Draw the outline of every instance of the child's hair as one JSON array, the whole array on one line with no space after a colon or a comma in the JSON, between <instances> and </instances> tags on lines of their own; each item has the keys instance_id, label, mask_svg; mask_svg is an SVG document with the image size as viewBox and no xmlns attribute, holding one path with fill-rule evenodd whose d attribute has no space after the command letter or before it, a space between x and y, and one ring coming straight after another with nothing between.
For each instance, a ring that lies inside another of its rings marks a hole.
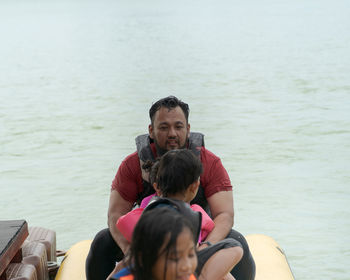
<instances>
[{"instance_id":1,"label":"child's hair","mask_svg":"<svg viewBox=\"0 0 350 280\"><path fill-rule=\"evenodd\" d=\"M158 207L143 213L134 230L129 255L129 262L128 264L136 280L146 280L153 279L152 273L152 269L156 262L159 256L164 252L167 256L172 248L176 247L177 236L187 227L192 233L194 245L195 243L195 229L189 220L174 209L167 207ZM159 250L164 246L164 242L167 242L162 252Z\"/></svg>"},{"instance_id":2,"label":"child's hair","mask_svg":"<svg viewBox=\"0 0 350 280\"><path fill-rule=\"evenodd\" d=\"M163 155L160 159L159 163L152 167L150 174L151 181L154 180L157 184L157 186L165 197L171 195L183 192L193 183L197 180L202 172L202 165L200 159L193 154L193 152L187 149L180 149L178 150L173 150L169 151ZM156 174L153 169L154 168L156 169Z\"/></svg>"},{"instance_id":3,"label":"child's hair","mask_svg":"<svg viewBox=\"0 0 350 280\"><path fill-rule=\"evenodd\" d=\"M152 187L155 182L156 182L157 176L159 165L159 159L157 159L153 164L150 169L149 178L150 182L152 185Z\"/></svg>"}]
</instances>

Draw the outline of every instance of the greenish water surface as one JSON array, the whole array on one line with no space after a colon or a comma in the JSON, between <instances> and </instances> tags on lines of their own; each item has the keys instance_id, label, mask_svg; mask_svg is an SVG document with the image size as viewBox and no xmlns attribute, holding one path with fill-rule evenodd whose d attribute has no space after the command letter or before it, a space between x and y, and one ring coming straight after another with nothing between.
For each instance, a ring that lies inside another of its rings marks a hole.
<instances>
[{"instance_id":1,"label":"greenish water surface","mask_svg":"<svg viewBox=\"0 0 350 280\"><path fill-rule=\"evenodd\" d=\"M0 5L0 193L0 219L26 219L31 226L41 226L57 231L57 248L66 249L80 240L93 238L96 232L107 226L107 210L110 185L123 158L135 150L134 137L147 131L149 106L158 98L173 94L189 103L191 129L206 134L206 147L221 157L234 186L235 213L235 228L244 234L260 233L272 236L285 251L296 279L349 279L350 247L350 96L350 6L348 1L274 1L270 0L232 1L63 1L17 1L1 0Z\"/></svg>"}]
</instances>

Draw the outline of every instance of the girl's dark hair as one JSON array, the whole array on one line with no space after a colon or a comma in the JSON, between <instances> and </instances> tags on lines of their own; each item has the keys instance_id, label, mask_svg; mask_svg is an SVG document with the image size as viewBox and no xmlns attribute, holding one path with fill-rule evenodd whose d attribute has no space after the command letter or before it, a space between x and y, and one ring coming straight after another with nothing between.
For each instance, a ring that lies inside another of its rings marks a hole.
<instances>
[{"instance_id":1,"label":"girl's dark hair","mask_svg":"<svg viewBox=\"0 0 350 280\"><path fill-rule=\"evenodd\" d=\"M162 107L164 107L170 110L175 108L178 106L181 108L184 113L187 122L188 124L189 108L188 104L183 102L174 96L168 96L168 97L158 100L157 102L152 105L149 111L149 114L152 125L153 125L154 117L155 113Z\"/></svg>"},{"instance_id":2,"label":"girl's dark hair","mask_svg":"<svg viewBox=\"0 0 350 280\"><path fill-rule=\"evenodd\" d=\"M142 165L142 169L149 173L149 182L151 185L153 190L153 183L157 182L156 181L157 173L158 172L159 162L160 158L159 157L154 161L148 160Z\"/></svg>"},{"instance_id":3,"label":"girl's dark hair","mask_svg":"<svg viewBox=\"0 0 350 280\"><path fill-rule=\"evenodd\" d=\"M184 192L188 188L190 184L194 183L199 177L202 172L202 166L201 162L198 157L195 156L191 150L185 149L179 150L173 150L169 151L162 156L158 165L154 168L158 168L155 180L163 196L168 197L166 196Z\"/></svg>"},{"instance_id":4,"label":"girl's dark hair","mask_svg":"<svg viewBox=\"0 0 350 280\"><path fill-rule=\"evenodd\" d=\"M135 280L146 280L153 279L152 273L152 269L160 254L164 252L168 255L171 249L175 247L177 238L184 228L188 228L192 232L194 244L195 244L195 237L194 228L189 221L189 220L175 210L167 207L160 207L144 212L141 216L134 230L131 245L129 252L128 265L131 271L134 276ZM167 242L163 252L159 252L165 242Z\"/></svg>"}]
</instances>

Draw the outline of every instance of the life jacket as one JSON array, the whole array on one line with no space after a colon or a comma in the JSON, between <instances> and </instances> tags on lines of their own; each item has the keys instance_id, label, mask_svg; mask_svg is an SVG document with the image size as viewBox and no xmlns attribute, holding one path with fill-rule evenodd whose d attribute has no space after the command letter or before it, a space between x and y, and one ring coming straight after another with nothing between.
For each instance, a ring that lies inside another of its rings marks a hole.
<instances>
[{"instance_id":1,"label":"life jacket","mask_svg":"<svg viewBox=\"0 0 350 280\"><path fill-rule=\"evenodd\" d=\"M112 278L110 279L123 280L133 280L134 278L134 277L131 273L130 275L122 276L118 278Z\"/></svg>"},{"instance_id":2,"label":"life jacket","mask_svg":"<svg viewBox=\"0 0 350 280\"><path fill-rule=\"evenodd\" d=\"M128 241L131 242L132 236L133 231L144 209L144 208L140 207L133 210L124 215L119 218L116 224L117 228ZM209 216L200 206L196 204L192 204L190 207L193 211L200 212L202 217L201 222L200 229L199 242L205 240L208 235L213 229L215 225L211 218ZM158 204L168 204L170 201L162 201L158 202ZM154 203L153 201L162 199L157 197L148 203ZM173 204L173 199L171 201ZM154 207L155 205L151 206Z\"/></svg>"},{"instance_id":3,"label":"life jacket","mask_svg":"<svg viewBox=\"0 0 350 280\"><path fill-rule=\"evenodd\" d=\"M190 206L193 211L200 212L202 215L202 219L200 241L201 241L205 240L208 235L213 229L215 225L212 219L211 218L200 205L196 204L191 204ZM141 203L140 207L145 209L150 202L153 197L157 194L153 194L149 196L144 198Z\"/></svg>"},{"instance_id":4,"label":"life jacket","mask_svg":"<svg viewBox=\"0 0 350 280\"><path fill-rule=\"evenodd\" d=\"M202 214L202 218L201 231L199 242L200 242L204 241L215 226L215 224L211 218L205 211L204 209L197 204L193 204L190 206L193 211L199 212Z\"/></svg>"},{"instance_id":5,"label":"life jacket","mask_svg":"<svg viewBox=\"0 0 350 280\"><path fill-rule=\"evenodd\" d=\"M128 275L122 276L118 278L111 278L109 279L122 280L134 280L134 276L130 274ZM192 274L189 279L190 280L196 280L197 278Z\"/></svg>"},{"instance_id":6,"label":"life jacket","mask_svg":"<svg viewBox=\"0 0 350 280\"><path fill-rule=\"evenodd\" d=\"M134 276L132 275L130 270L129 267L126 267L124 268L110 277L108 280L130 280L134 279Z\"/></svg>"},{"instance_id":7,"label":"life jacket","mask_svg":"<svg viewBox=\"0 0 350 280\"><path fill-rule=\"evenodd\" d=\"M193 231L195 234L195 243L197 243L199 239L201 231L202 219L202 213L200 212L196 212L191 209L189 204L181 200L161 197L154 197L150 202L146 208L145 207L144 212L146 212L153 209L161 207L167 207L171 209L173 209L179 213L187 219L193 227Z\"/></svg>"},{"instance_id":8,"label":"life jacket","mask_svg":"<svg viewBox=\"0 0 350 280\"><path fill-rule=\"evenodd\" d=\"M143 164L149 160L153 162L156 160L152 150L151 145L153 141L148 134L144 134L136 137L135 141L141 169L143 182L143 192L140 193L137 200L137 204L140 205L142 199L154 193L155 193L153 187L149 182L149 172L142 168ZM192 151L194 154L200 158L201 148L205 146L204 141L204 135L201 133L195 132L191 132L188 141L188 149ZM191 204L199 204L210 216L210 212L207 200L205 196L203 187L199 186L197 194L195 198L191 202Z\"/></svg>"}]
</instances>

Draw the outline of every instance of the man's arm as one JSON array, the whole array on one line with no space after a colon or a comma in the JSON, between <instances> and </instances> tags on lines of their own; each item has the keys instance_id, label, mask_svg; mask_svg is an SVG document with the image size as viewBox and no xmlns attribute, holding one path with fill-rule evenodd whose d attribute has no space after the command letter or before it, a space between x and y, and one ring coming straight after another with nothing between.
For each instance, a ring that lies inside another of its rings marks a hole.
<instances>
[{"instance_id":1,"label":"man's arm","mask_svg":"<svg viewBox=\"0 0 350 280\"><path fill-rule=\"evenodd\" d=\"M108 212L108 226L113 238L122 250L124 254L125 254L129 247L129 243L119 231L116 226L116 223L119 218L120 217L128 212L132 209L133 203L126 200L122 198L122 197L117 190L112 189L110 195L109 207Z\"/></svg>"},{"instance_id":2,"label":"man's arm","mask_svg":"<svg viewBox=\"0 0 350 280\"><path fill-rule=\"evenodd\" d=\"M205 195L211 212L211 216L215 224L214 228L205 240L210 242L215 243L225 238L232 228L233 224L234 211L233 208L233 196L232 187L229 176L220 159L211 152L202 147L201 152L201 159L203 166L203 172L201 176L201 184L205 192Z\"/></svg>"},{"instance_id":3,"label":"man's arm","mask_svg":"<svg viewBox=\"0 0 350 280\"><path fill-rule=\"evenodd\" d=\"M207 199L209 204L212 216L215 226L213 230L209 234L205 241L208 241L212 243L215 243L226 238L226 237L233 226L234 213L233 206L233 195L232 191L221 191L214 194Z\"/></svg>"}]
</instances>

